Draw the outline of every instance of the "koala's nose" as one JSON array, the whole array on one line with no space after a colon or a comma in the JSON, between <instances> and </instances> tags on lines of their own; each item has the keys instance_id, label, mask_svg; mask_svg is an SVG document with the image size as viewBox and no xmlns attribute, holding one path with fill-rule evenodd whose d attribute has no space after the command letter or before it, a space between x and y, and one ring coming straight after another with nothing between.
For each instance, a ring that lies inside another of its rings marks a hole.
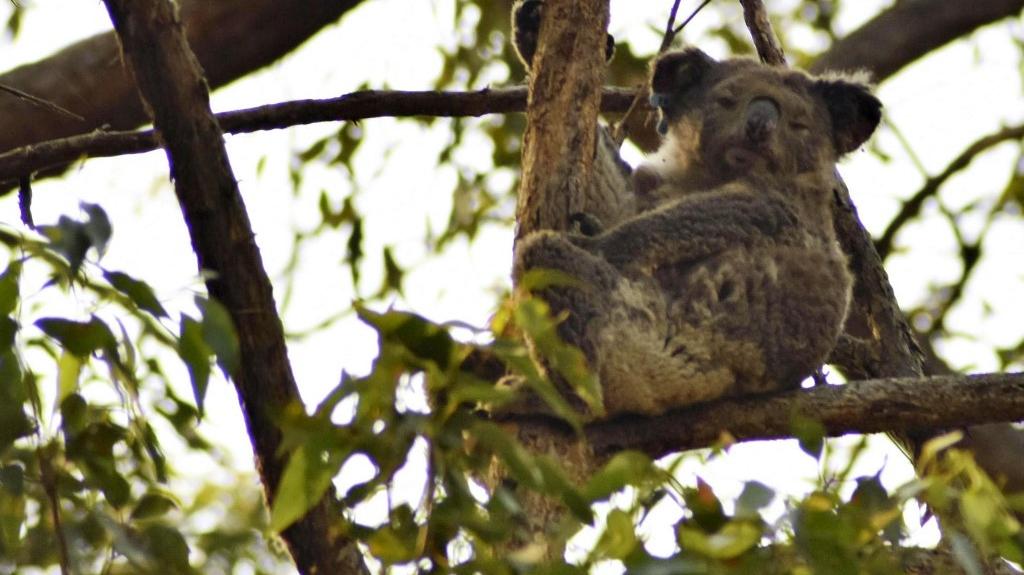
<instances>
[{"instance_id":1,"label":"koala's nose","mask_svg":"<svg viewBox=\"0 0 1024 575\"><path fill-rule=\"evenodd\" d=\"M771 135L777 126L780 114L779 107L775 101L766 97L759 97L752 100L747 107L745 132L748 139L751 143L764 143Z\"/></svg>"}]
</instances>

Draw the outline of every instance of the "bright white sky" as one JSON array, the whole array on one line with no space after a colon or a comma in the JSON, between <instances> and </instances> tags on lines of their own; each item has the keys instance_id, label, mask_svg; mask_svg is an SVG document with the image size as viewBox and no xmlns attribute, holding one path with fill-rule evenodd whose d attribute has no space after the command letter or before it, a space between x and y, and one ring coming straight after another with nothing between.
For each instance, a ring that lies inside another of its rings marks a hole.
<instances>
[{"instance_id":1,"label":"bright white sky","mask_svg":"<svg viewBox=\"0 0 1024 575\"><path fill-rule=\"evenodd\" d=\"M457 241L443 257L425 261L424 231L444 229L450 210L455 168L436 165L436 150L451 138L447 120L426 127L413 122L384 119L363 122L367 135L357 155L354 177L335 168L308 165L300 195L293 195L287 175L293 152L338 128L333 124L229 137L230 158L247 203L268 270L278 275L288 258L292 229L310 229L319 219L315 201L324 189L337 207L352 190L359 190L357 206L364 215L367 264L360 292L371 293L380 284L381 248L391 245L399 262L413 269L406 282L406 298L394 304L441 321L456 320L485 326L500 290L508 286L512 230L487 227L474 244ZM434 45L453 45L456 31L451 0L377 0L363 5L282 62L213 94L213 109L221 111L293 99L338 96L366 82L374 88L428 89L443 65ZM879 88L888 119L903 132L930 175L937 173L969 143L1003 125L1024 121L1018 53L1006 29L1022 38L1020 22L986 29L919 62ZM88 161L67 178L36 183L34 211L38 223L54 222L61 214L76 215L79 201L100 203L111 217L116 232L102 265L149 281L170 311L188 310L198 285L194 259L167 176L162 152L124 158ZM985 246L986 257L967 290L966 302L949 317L950 328L964 333L941 348L955 365L980 371L995 369L992 343L1007 345L1020 336L1023 227L1018 219L1003 216ZM691 484L697 472L727 500L739 494L743 482L754 478L794 494L809 490L818 466L788 441L736 446L727 457L706 465L692 458L683 466L680 480ZM893 161L885 164L866 152L856 152L842 169L867 228L877 234L924 180L890 130L882 129L876 140ZM372 332L351 318L317 335L290 343L291 359L306 402L313 405L336 384L341 370L366 373L377 349ZM306 248L292 305L284 315L289 330L302 330L345 308L356 294L343 264L345 234L328 233ZM23 0L30 8L19 39L1 39L6 68L44 57L61 46L110 27L102 2ZM932 202L925 221L911 226L898 243L911 249L906 255L890 258L888 269L898 298L905 306L920 302L928 285L951 280L960 272L955 243ZM947 184L941 197L954 209L978 200L991 203L1003 188L1020 147L1005 144ZM233 390L220 380L210 385L205 431L228 449L239 468L251 468L251 455ZM618 40L629 39L637 51L654 52L669 0L612 0L612 32ZM910 478L911 471L904 459L881 438L861 463L860 474L872 474L885 465L883 478L891 488ZM456 162L485 172L490 168L490 143L472 136L456 155ZM723 55L723 45L700 34L721 17L712 7L693 22L686 37L712 54ZM886 1L845 2L839 19L841 32L856 28ZM208 473L210 463L191 457L175 459L180 472ZM789 41L810 52L823 42L806 30L793 33ZM497 70L485 80L499 85L521 77L521 70ZM17 218L16 200L8 196L0 206L1 217L12 224ZM672 548L670 538L650 529L653 544L666 552ZM187 375L181 369L177 393L190 398ZM507 186L510 174L495 174L495 186ZM965 218L966 229L976 231L978 222ZM55 302L53 314L73 309ZM627 157L635 164L640 156L627 148Z\"/></svg>"}]
</instances>

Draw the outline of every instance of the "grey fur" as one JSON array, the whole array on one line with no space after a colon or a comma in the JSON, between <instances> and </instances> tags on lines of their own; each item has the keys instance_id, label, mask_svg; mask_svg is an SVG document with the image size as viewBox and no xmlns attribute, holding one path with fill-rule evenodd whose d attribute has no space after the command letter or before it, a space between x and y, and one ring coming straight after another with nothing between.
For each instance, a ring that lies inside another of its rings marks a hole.
<instances>
[{"instance_id":1,"label":"grey fur","mask_svg":"<svg viewBox=\"0 0 1024 575\"><path fill-rule=\"evenodd\" d=\"M528 235L518 245L513 275L517 282L528 269L557 269L581 280L576 285L548 287L538 292L555 313L568 312L559 335L582 349L601 381L607 416L628 412L649 414L722 397L793 388L822 365L841 333L853 284L831 223L835 160L868 137L879 121L880 104L861 84L845 79L820 79L743 60L717 62L695 49L663 55L654 66L652 99L661 109L667 138L658 154L634 172L635 191L621 176L621 161L613 146L598 146L594 182L603 189L583 191L593 197L615 196L595 218L573 217L592 236L545 231Z\"/></svg>"}]
</instances>

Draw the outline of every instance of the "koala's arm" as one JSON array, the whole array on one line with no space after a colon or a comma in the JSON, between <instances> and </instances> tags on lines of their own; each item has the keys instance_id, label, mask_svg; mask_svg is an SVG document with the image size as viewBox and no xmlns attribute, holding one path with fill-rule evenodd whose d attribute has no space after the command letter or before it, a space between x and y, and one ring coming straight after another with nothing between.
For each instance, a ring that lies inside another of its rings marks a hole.
<instances>
[{"instance_id":1,"label":"koala's arm","mask_svg":"<svg viewBox=\"0 0 1024 575\"><path fill-rule=\"evenodd\" d=\"M594 253L598 253L619 270L643 270L663 263L697 261L733 248L776 237L799 226L795 210L779 198L746 190L723 190L688 196L654 211L646 212L596 237L572 236L572 242Z\"/></svg>"}]
</instances>

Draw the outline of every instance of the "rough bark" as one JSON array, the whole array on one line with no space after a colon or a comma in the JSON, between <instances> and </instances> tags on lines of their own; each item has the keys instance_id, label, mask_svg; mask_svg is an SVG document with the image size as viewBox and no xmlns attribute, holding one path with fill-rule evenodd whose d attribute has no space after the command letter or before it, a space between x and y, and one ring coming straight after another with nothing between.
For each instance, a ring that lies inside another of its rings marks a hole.
<instances>
[{"instance_id":1,"label":"rough bark","mask_svg":"<svg viewBox=\"0 0 1024 575\"><path fill-rule=\"evenodd\" d=\"M232 375L252 442L257 464L268 498L272 500L285 467L279 451L282 436L272 417L286 407L301 402L287 357L283 329L242 199L229 163L221 131L209 107L209 90L198 63L187 42L177 11L171 0L106 0L107 8L124 49L125 58L168 155L171 175L200 269L211 272L205 282L210 295L225 305L235 324L240 342L240 364ZM303 518L283 533L301 573L366 573L357 545L340 537L336 524L338 520L326 498Z\"/></svg>"},{"instance_id":2,"label":"rough bark","mask_svg":"<svg viewBox=\"0 0 1024 575\"><path fill-rule=\"evenodd\" d=\"M516 240L531 232L544 229L563 230L568 227L569 214L586 210L584 191L591 172L598 140L597 123L604 72L603 50L608 20L608 0L591 0L575 2L568 0L552 0L546 3L538 41L538 50L533 59L527 107L527 127L524 136L522 182L518 200Z\"/></svg>"},{"instance_id":3,"label":"rough bark","mask_svg":"<svg viewBox=\"0 0 1024 575\"><path fill-rule=\"evenodd\" d=\"M957 38L967 35L982 26L1020 13L1024 6L1024 0L973 0L969 2L951 2L947 0L898 1L858 29L835 43L815 61L810 70L815 73L864 69L869 72L874 82L881 82L915 60Z\"/></svg>"},{"instance_id":4,"label":"rough bark","mask_svg":"<svg viewBox=\"0 0 1024 575\"><path fill-rule=\"evenodd\" d=\"M586 428L586 436L597 454L609 455L623 449L637 449L655 457L689 449L712 446L726 436L739 441L778 439L792 436L793 417L798 415L820 421L829 436L890 431L923 432L952 428L962 424L968 425L1024 418L1024 374L986 374L982 375L867 380L840 386L820 386L810 390L800 390L769 396L734 399L677 410L655 418L628 418L592 424Z\"/></svg>"},{"instance_id":5,"label":"rough bark","mask_svg":"<svg viewBox=\"0 0 1024 575\"><path fill-rule=\"evenodd\" d=\"M31 143L83 133L105 127L122 130L148 122L133 84L122 68L117 40L113 33L105 33L80 41L41 61L16 68L0 76L0 83L55 103L83 117L83 122L59 115L17 98L0 96L0 117L6 118L0 134L0 152ZM182 4L182 14L190 42L213 88L219 87L271 63L293 50L311 36L357 4L360 0L298 0L291 2L268 0L185 0Z\"/></svg>"}]
</instances>

